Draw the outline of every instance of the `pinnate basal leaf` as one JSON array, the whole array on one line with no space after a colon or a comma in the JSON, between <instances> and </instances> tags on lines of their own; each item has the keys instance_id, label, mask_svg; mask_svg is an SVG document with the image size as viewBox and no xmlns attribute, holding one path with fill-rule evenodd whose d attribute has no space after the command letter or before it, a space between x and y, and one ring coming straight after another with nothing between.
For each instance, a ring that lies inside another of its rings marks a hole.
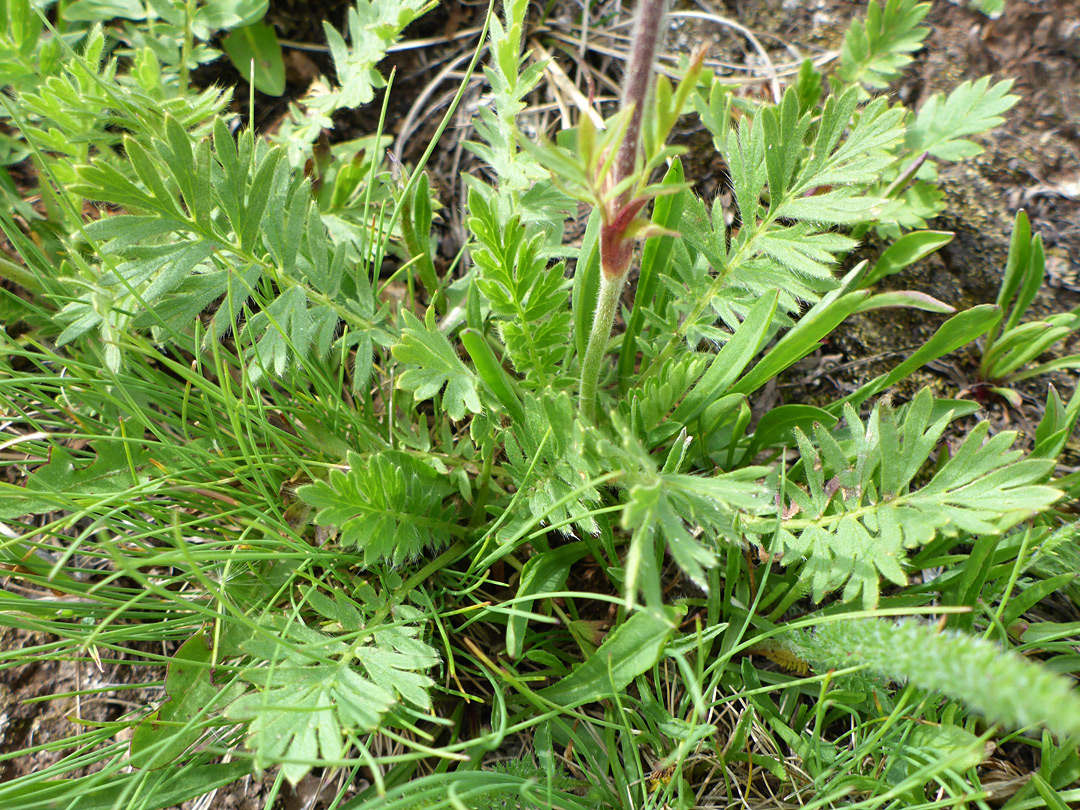
<instances>
[{"instance_id":1,"label":"pinnate basal leaf","mask_svg":"<svg viewBox=\"0 0 1080 810\"><path fill-rule=\"evenodd\" d=\"M912 54L920 49L929 29L919 25L931 7L930 3L913 0L884 0L881 5L871 0L865 20L854 20L843 42L839 77L845 82L858 82L872 89L883 89L900 76L900 71L913 60Z\"/></svg>"},{"instance_id":2,"label":"pinnate basal leaf","mask_svg":"<svg viewBox=\"0 0 1080 810\"><path fill-rule=\"evenodd\" d=\"M349 470L331 470L329 480L299 487L297 494L306 503L316 508L315 522L322 526L337 526L342 544L363 550L366 565L381 561L399 564L415 559L425 547L446 545L458 531L442 501L454 489L448 480L426 464L405 453L388 451L366 456L351 451L348 456Z\"/></svg>"},{"instance_id":3,"label":"pinnate basal leaf","mask_svg":"<svg viewBox=\"0 0 1080 810\"><path fill-rule=\"evenodd\" d=\"M594 535L599 532L599 526L590 512L600 504L600 492L589 482L601 472L596 459L591 452L585 426L577 416L570 396L563 392L559 394L529 395L524 402L525 420L504 435L506 465L517 483L520 499L526 507L514 515L503 530L503 537L512 536L527 525L554 525L567 535L575 530Z\"/></svg>"},{"instance_id":4,"label":"pinnate basal leaf","mask_svg":"<svg viewBox=\"0 0 1080 810\"><path fill-rule=\"evenodd\" d=\"M327 665L305 666L289 662L250 673L245 677L267 688L241 697L228 708L230 719L250 722L249 746L255 751L257 764L261 767L286 759L283 768L286 778L294 784L310 771L317 759L340 760L344 754L343 730L348 727L368 732L378 727L382 715L395 704L392 692L363 677L343 662Z\"/></svg>"},{"instance_id":5,"label":"pinnate basal leaf","mask_svg":"<svg viewBox=\"0 0 1080 810\"><path fill-rule=\"evenodd\" d=\"M866 608L877 604L879 574L900 586L908 582L903 567L906 550L921 547L939 536L998 534L1055 502L1062 492L1044 483L1053 466L1053 461L1022 458L1022 452L1010 449L1017 434L1005 431L987 440L988 423L977 424L951 458L920 488L911 483L929 459L952 418L951 412L931 425L932 394L925 388L908 407L901 423L883 403L876 406L865 426L849 404L844 412L852 443L848 447L818 424L810 438L797 428L795 432L802 459L803 482L788 480L784 489L787 519L778 526L766 520L752 530L774 537L784 553L807 559L805 574L811 578L815 600L844 585L843 599L850 600L861 594Z\"/></svg>"},{"instance_id":6,"label":"pinnate basal leaf","mask_svg":"<svg viewBox=\"0 0 1080 810\"><path fill-rule=\"evenodd\" d=\"M983 147L965 137L987 131L1001 124L1005 113L1017 103L1019 97L1009 92L1014 82L1010 79L990 85L990 77L985 77L974 82L964 82L953 90L947 98L941 93L933 94L920 109L907 133L905 146L912 156L927 152L933 158L953 161L971 157L982 153Z\"/></svg>"},{"instance_id":7,"label":"pinnate basal leaf","mask_svg":"<svg viewBox=\"0 0 1080 810\"><path fill-rule=\"evenodd\" d=\"M470 253L479 271L477 286L490 303L499 334L516 369L530 387L545 388L560 377L559 363L565 353L566 341L571 329L571 315L568 307L569 287L562 263L550 267L545 254L546 235L541 230L530 234L519 218L501 215L495 201L486 199L483 193L473 188L469 196L470 214L467 225L477 241Z\"/></svg>"},{"instance_id":8,"label":"pinnate basal leaf","mask_svg":"<svg viewBox=\"0 0 1080 810\"><path fill-rule=\"evenodd\" d=\"M438 653L418 637L423 626L420 612L404 604L390 610L390 622L381 625L376 617L385 605L376 595L362 604L340 594L333 598L312 592L307 593L307 602L326 618L344 619L348 625L334 624L340 635L332 636L308 626L298 617L273 616L262 622L264 632L252 635L239 647L251 660L240 676L256 689L234 701L226 711L231 720L251 723L247 745L254 753L258 768L281 763L285 777L295 785L320 759L334 761L342 759L347 751L346 732L370 732L379 729L383 716L402 700L420 710L431 707L428 691L434 683L424 672L439 663Z\"/></svg>"},{"instance_id":9,"label":"pinnate basal leaf","mask_svg":"<svg viewBox=\"0 0 1080 810\"><path fill-rule=\"evenodd\" d=\"M466 412L479 413L481 409L475 374L463 363L448 340L434 324L424 324L408 311L403 309L402 316L405 324L400 341L392 348L392 354L399 361L416 368L410 368L398 377L397 388L411 392L418 401L431 398L442 392L442 408L455 421L463 418Z\"/></svg>"},{"instance_id":10,"label":"pinnate basal leaf","mask_svg":"<svg viewBox=\"0 0 1080 810\"><path fill-rule=\"evenodd\" d=\"M715 551L722 543L741 543L742 535L738 528L740 514L760 511L766 500L766 491L760 480L768 470L762 467L749 467L708 477L675 472L678 462L659 470L650 456L628 436L624 436L622 459L625 467L635 471L627 475L627 491L621 518L622 526L634 533L626 559L625 590L629 602L642 590L648 605L657 602L661 591L661 572L657 562L656 544L662 541L680 569L702 589L708 589L705 570L716 565ZM686 439L678 439L672 455L687 447Z\"/></svg>"}]
</instances>

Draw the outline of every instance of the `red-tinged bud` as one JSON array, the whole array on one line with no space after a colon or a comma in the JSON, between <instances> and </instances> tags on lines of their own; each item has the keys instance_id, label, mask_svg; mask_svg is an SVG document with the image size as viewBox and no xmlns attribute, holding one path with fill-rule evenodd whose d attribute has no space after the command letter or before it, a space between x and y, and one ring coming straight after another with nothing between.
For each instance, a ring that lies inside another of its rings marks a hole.
<instances>
[{"instance_id":1,"label":"red-tinged bud","mask_svg":"<svg viewBox=\"0 0 1080 810\"><path fill-rule=\"evenodd\" d=\"M647 202L647 198L637 198L630 201L619 210L612 219L611 226L624 233L631 223Z\"/></svg>"},{"instance_id":2,"label":"red-tinged bud","mask_svg":"<svg viewBox=\"0 0 1080 810\"><path fill-rule=\"evenodd\" d=\"M600 249L602 273L611 280L623 278L628 271L633 254L635 240L637 235L632 227L638 214L647 202L646 197L632 200L624 206L612 217L610 222L601 227L601 242Z\"/></svg>"},{"instance_id":3,"label":"red-tinged bud","mask_svg":"<svg viewBox=\"0 0 1080 810\"><path fill-rule=\"evenodd\" d=\"M613 225L603 225L601 229L600 240L601 269L605 277L611 280L621 279L627 274L633 254L634 246L634 238L627 238L624 228L617 228Z\"/></svg>"}]
</instances>

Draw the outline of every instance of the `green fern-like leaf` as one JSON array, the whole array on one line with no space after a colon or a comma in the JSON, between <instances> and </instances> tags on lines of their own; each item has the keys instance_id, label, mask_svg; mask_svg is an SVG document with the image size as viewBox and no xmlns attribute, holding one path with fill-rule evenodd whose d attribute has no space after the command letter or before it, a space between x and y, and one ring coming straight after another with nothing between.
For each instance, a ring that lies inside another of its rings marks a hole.
<instances>
[{"instance_id":1,"label":"green fern-like leaf","mask_svg":"<svg viewBox=\"0 0 1080 810\"><path fill-rule=\"evenodd\" d=\"M912 61L912 54L920 49L929 30L919 25L930 10L931 3L914 0L886 0L884 7L870 0L865 21L854 20L845 37L841 54L841 64L838 74L842 81L859 84L872 89L882 89L897 79L902 69Z\"/></svg>"},{"instance_id":2,"label":"green fern-like leaf","mask_svg":"<svg viewBox=\"0 0 1080 810\"><path fill-rule=\"evenodd\" d=\"M1004 114L1016 104L1020 97L1009 93L1014 80L1004 80L991 86L988 75L974 82L965 82L952 91L947 98L941 93L932 95L920 109L907 133L905 146L911 155L919 155L925 152L937 159L953 161L975 156L984 152L983 148L967 137L993 129L1004 121Z\"/></svg>"},{"instance_id":3,"label":"green fern-like leaf","mask_svg":"<svg viewBox=\"0 0 1080 810\"><path fill-rule=\"evenodd\" d=\"M368 565L381 561L399 564L414 560L426 547L446 545L457 530L443 501L453 488L445 477L408 454L389 451L365 457L353 452L348 455L348 471L332 470L328 481L303 486L298 489L298 497L318 510L314 519L318 525L339 527L343 544L360 548Z\"/></svg>"},{"instance_id":4,"label":"green fern-like leaf","mask_svg":"<svg viewBox=\"0 0 1080 810\"><path fill-rule=\"evenodd\" d=\"M285 777L294 785L321 759L336 762L347 752L346 734L377 731L384 715L403 700L422 710L429 707L431 680L425 673L440 660L433 649L417 637L419 613L404 606L396 609L393 624L378 624L357 639L355 631L374 619L375 604L360 605L340 595L336 600L310 593L307 600L327 618L336 620L348 634L337 637L315 630L298 619L274 618L264 624L264 631L241 644L241 649L252 661L241 670L241 677L256 688L229 705L226 713L231 720L250 723L248 742L259 768L281 762ZM266 630L279 638L266 637Z\"/></svg>"},{"instance_id":5,"label":"green fern-like leaf","mask_svg":"<svg viewBox=\"0 0 1080 810\"><path fill-rule=\"evenodd\" d=\"M566 393L528 396L524 402L525 419L505 434L506 467L519 488L518 496L524 505L511 516L502 532L505 537L534 525L553 525L569 535L574 529L591 534L599 533L598 523L589 513L600 504L600 492L588 482L599 473L599 466L587 444L585 426L575 417L576 409Z\"/></svg>"},{"instance_id":6,"label":"green fern-like leaf","mask_svg":"<svg viewBox=\"0 0 1080 810\"><path fill-rule=\"evenodd\" d=\"M466 142L465 147L490 165L499 180L498 191L499 195L520 194L547 177L547 172L517 145L515 119L525 106L524 98L536 85L543 74L544 62L537 60L522 68L529 54L522 54L522 41L528 4L525 0L514 0L503 3L504 22L493 16L490 23L489 49L493 56L492 63L483 70L491 87L493 107L482 107L473 125L481 140L477 142Z\"/></svg>"},{"instance_id":7,"label":"green fern-like leaf","mask_svg":"<svg viewBox=\"0 0 1080 810\"><path fill-rule=\"evenodd\" d=\"M824 669L864 664L879 675L911 683L922 689L959 699L991 721L1012 728L1044 726L1062 739L1080 733L1080 694L1069 680L1034 662L985 640L954 631L938 631L928 625L912 620L894 624L883 620L839 621L823 625L812 634L799 637L795 644L799 655L817 663Z\"/></svg>"},{"instance_id":8,"label":"green fern-like leaf","mask_svg":"<svg viewBox=\"0 0 1080 810\"><path fill-rule=\"evenodd\" d=\"M131 164L126 171L102 155L77 168L68 189L88 199L106 201L125 208L129 214L104 217L82 228L101 260L94 265L71 253L79 277L71 281L85 292L63 308L57 320L66 326L59 339L61 345L97 328L114 368L119 365L119 346L128 328L149 329L156 341L171 342L183 339L200 313L217 299L222 299L207 331L207 340L219 339L239 324L251 380L257 381L266 370L281 376L292 360L328 354L343 318L370 345L376 319L374 297L363 273L349 279L349 305L341 303L347 246L332 251L308 181L290 175L282 150L256 141L250 130L235 139L222 119L215 120L213 138L197 136L171 117L144 140L128 137L123 142Z\"/></svg>"},{"instance_id":9,"label":"green fern-like leaf","mask_svg":"<svg viewBox=\"0 0 1080 810\"><path fill-rule=\"evenodd\" d=\"M646 446L652 448L670 439L682 429L681 423L666 418L704 372L711 358L707 353L689 354L665 365L657 376L648 379L637 389L631 391L619 404L619 415L627 425L631 434L640 438Z\"/></svg>"},{"instance_id":10,"label":"green fern-like leaf","mask_svg":"<svg viewBox=\"0 0 1080 810\"><path fill-rule=\"evenodd\" d=\"M417 401L432 398L442 392L442 407L453 420L461 420L466 412L479 413L481 409L475 374L464 365L447 339L433 323L423 323L408 311L403 309L402 316L405 324L400 340L392 349L393 356L399 361L415 368L410 368L398 377L397 386L401 389L411 392Z\"/></svg>"},{"instance_id":11,"label":"green fern-like leaf","mask_svg":"<svg viewBox=\"0 0 1080 810\"><path fill-rule=\"evenodd\" d=\"M349 9L347 23L349 42L331 25L324 20L323 26L339 85L327 93L306 99L303 106L294 104L275 137L277 143L288 149L290 163L295 166L300 164L323 129L333 129L332 113L340 109L357 107L368 103L374 98L374 91L387 84L376 67L407 26L435 6L430 0L356 0L355 5Z\"/></svg>"},{"instance_id":12,"label":"green fern-like leaf","mask_svg":"<svg viewBox=\"0 0 1080 810\"><path fill-rule=\"evenodd\" d=\"M736 519L739 510L760 508L765 492L758 481L765 472L762 468L751 467L709 477L670 473L657 474L652 480L642 480L630 487L623 515L623 525L635 533L627 566L627 588L642 587L646 594L659 591L660 571L655 569L655 540L662 538L676 563L700 588L707 589L704 570L716 564L714 550L724 543L737 543Z\"/></svg>"},{"instance_id":13,"label":"green fern-like leaf","mask_svg":"<svg viewBox=\"0 0 1080 810\"><path fill-rule=\"evenodd\" d=\"M842 95L830 97L824 107L810 153L799 168L794 183L785 193L784 204L806 199L821 200L821 193L809 198L805 195L822 186L840 187L854 195L877 182L882 171L896 161L891 149L903 138L905 111L900 106L890 106L885 99L876 99L857 111L855 91L849 90ZM781 216L819 222L828 220L797 216L781 205ZM854 123L843 138L844 133L854 116Z\"/></svg>"},{"instance_id":14,"label":"green fern-like leaf","mask_svg":"<svg viewBox=\"0 0 1080 810\"><path fill-rule=\"evenodd\" d=\"M819 231L808 224L779 225L764 228L758 237L745 243L737 253L730 254L723 208L714 204L711 211L697 198L690 196L680 229L686 244L676 246L671 270L662 280L670 292L677 317L668 316L672 332L678 322L690 345L696 345L703 337L716 341L721 337L709 330L718 318L735 329L756 301L765 296L778 293L778 324L791 326L793 315L801 310L804 302L817 302L826 291L835 287L832 270L840 253L852 248L856 242L843 234ZM658 331L663 333L662 324L653 316Z\"/></svg>"},{"instance_id":15,"label":"green fern-like leaf","mask_svg":"<svg viewBox=\"0 0 1080 810\"><path fill-rule=\"evenodd\" d=\"M930 424L933 396L925 388L908 407L904 420L899 425L891 409L879 403L864 426L851 406L844 408L851 441L842 443L818 424L813 432L813 440L796 429L804 485L789 479L783 493L789 518L777 527L763 523L757 529L764 534L773 534L786 559L806 558L806 574L812 581L815 600L846 584L842 598L849 601L860 594L867 608L877 603L879 574L900 586L907 582L903 567L906 550L923 546L938 536L998 534L1053 503L1062 493L1042 483L1052 468L1052 461L1022 458L1021 452L1009 449L1017 436L1007 431L986 440L989 426L983 422L971 431L955 454L920 488L913 481L935 449L950 420L951 413Z\"/></svg>"},{"instance_id":16,"label":"green fern-like leaf","mask_svg":"<svg viewBox=\"0 0 1080 810\"><path fill-rule=\"evenodd\" d=\"M715 565L715 550L724 543L741 543L740 512L760 512L767 492L760 482L768 470L761 467L751 467L707 477L679 473L688 440L677 439L662 469L624 425L619 425L623 440L620 446L605 445L602 452L605 458L615 459L624 470L625 496L621 519L623 527L634 533L626 561L626 577L624 585L628 599L632 599L639 590L644 592L647 604L658 605L660 600L661 572L657 565L657 542L663 542L679 567L702 589L707 589L705 569Z\"/></svg>"},{"instance_id":17,"label":"green fern-like leaf","mask_svg":"<svg viewBox=\"0 0 1080 810\"><path fill-rule=\"evenodd\" d=\"M470 217L467 224L477 240L471 255L479 270L477 285L491 304L491 309L497 320L497 328L515 368L530 387L547 387L558 374L559 362L565 354L571 328L571 316L568 305L570 283L565 277L562 263L550 267L544 252L545 234L539 233L529 234L517 217L500 217L496 209L479 190L473 189L469 196Z\"/></svg>"},{"instance_id":18,"label":"green fern-like leaf","mask_svg":"<svg viewBox=\"0 0 1080 810\"><path fill-rule=\"evenodd\" d=\"M185 129L203 130L206 122L224 111L232 94L217 86L198 93L173 94L165 99L130 82L121 83L116 80L118 60L106 56L104 30L99 24L89 31L76 58L63 58L63 69L46 78L41 76L17 96L18 106L33 122L20 127L22 135L47 153L69 157L69 162L57 161L50 166L62 184L72 180L71 166L85 162L93 149L107 153L119 144L124 134L147 137L158 132L167 117L175 118ZM5 68L12 62L5 59Z\"/></svg>"},{"instance_id":19,"label":"green fern-like leaf","mask_svg":"<svg viewBox=\"0 0 1080 810\"><path fill-rule=\"evenodd\" d=\"M776 107L764 106L732 125L730 117L716 112L722 105L714 98L698 104L704 124L712 130L715 144L728 163L740 222L738 230L729 232L723 212L691 197L679 229L692 252L676 251L670 280L676 300L688 301L677 319L690 343L709 334L703 327L719 317L734 329L755 301L779 290L778 324L790 325L786 316L798 312L803 302L813 303L836 285L831 272L839 258L855 246L855 240L831 230L831 226L874 221L883 213L883 200L873 194L884 172L899 162L894 150L904 135L904 111L878 99L860 109L855 87L829 99L821 109L801 109L797 92L792 87Z\"/></svg>"},{"instance_id":20,"label":"green fern-like leaf","mask_svg":"<svg viewBox=\"0 0 1080 810\"><path fill-rule=\"evenodd\" d=\"M281 663L271 672L261 669L248 675L262 689L235 700L229 710L230 719L250 722L249 746L256 751L256 762L263 766L283 760L290 760L283 765L285 777L294 785L315 766L319 757L332 761L341 760L344 754L343 734L346 729L369 731L377 728L380 718L394 703L392 694L343 663L315 666Z\"/></svg>"},{"instance_id":21,"label":"green fern-like leaf","mask_svg":"<svg viewBox=\"0 0 1080 810\"><path fill-rule=\"evenodd\" d=\"M340 84L340 107L356 107L371 101L377 88L385 86L385 82L375 69L375 65L382 60L387 47L393 44L403 29L432 6L427 0L396 0L392 2L374 2L370 0L357 0L349 11L347 25L351 42L348 46L337 30L324 21L324 27Z\"/></svg>"}]
</instances>

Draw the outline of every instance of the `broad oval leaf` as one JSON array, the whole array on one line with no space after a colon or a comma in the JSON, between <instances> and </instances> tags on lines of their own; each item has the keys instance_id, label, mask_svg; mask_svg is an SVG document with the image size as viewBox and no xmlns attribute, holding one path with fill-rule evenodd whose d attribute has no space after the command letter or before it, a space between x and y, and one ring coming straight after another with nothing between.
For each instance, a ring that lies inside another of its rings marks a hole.
<instances>
[{"instance_id":1,"label":"broad oval leaf","mask_svg":"<svg viewBox=\"0 0 1080 810\"><path fill-rule=\"evenodd\" d=\"M222 40L221 44L232 63L242 75L249 80L253 77L255 88L266 95L279 96L283 94L286 86L285 69L281 48L273 27L261 21L232 31Z\"/></svg>"}]
</instances>

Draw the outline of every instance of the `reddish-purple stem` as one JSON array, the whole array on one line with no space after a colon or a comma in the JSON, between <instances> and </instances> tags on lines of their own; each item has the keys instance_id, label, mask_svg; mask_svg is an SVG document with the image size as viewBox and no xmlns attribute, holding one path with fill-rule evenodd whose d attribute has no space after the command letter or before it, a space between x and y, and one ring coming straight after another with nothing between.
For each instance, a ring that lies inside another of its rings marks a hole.
<instances>
[{"instance_id":1,"label":"reddish-purple stem","mask_svg":"<svg viewBox=\"0 0 1080 810\"><path fill-rule=\"evenodd\" d=\"M641 143L641 125L653 75L653 67L661 34L667 0L639 0L632 41L622 92L622 108L633 107L629 124L615 161L614 168L613 184L617 184L633 173ZM628 200L630 192L626 190L615 203L614 210L622 209Z\"/></svg>"},{"instance_id":2,"label":"reddish-purple stem","mask_svg":"<svg viewBox=\"0 0 1080 810\"><path fill-rule=\"evenodd\" d=\"M583 413L590 420L595 418L596 398L599 377L618 307L620 295L628 274L634 251L634 239L627 234L629 227L646 202L646 198L634 198L631 188L606 203L600 235L600 253L601 275L596 308L585 354L582 359L580 394ZM638 0L636 20L623 91L622 108L631 108L630 118L624 138L616 154L610 181L613 187L634 174L641 145L642 121L653 75L653 69L667 0Z\"/></svg>"}]
</instances>

